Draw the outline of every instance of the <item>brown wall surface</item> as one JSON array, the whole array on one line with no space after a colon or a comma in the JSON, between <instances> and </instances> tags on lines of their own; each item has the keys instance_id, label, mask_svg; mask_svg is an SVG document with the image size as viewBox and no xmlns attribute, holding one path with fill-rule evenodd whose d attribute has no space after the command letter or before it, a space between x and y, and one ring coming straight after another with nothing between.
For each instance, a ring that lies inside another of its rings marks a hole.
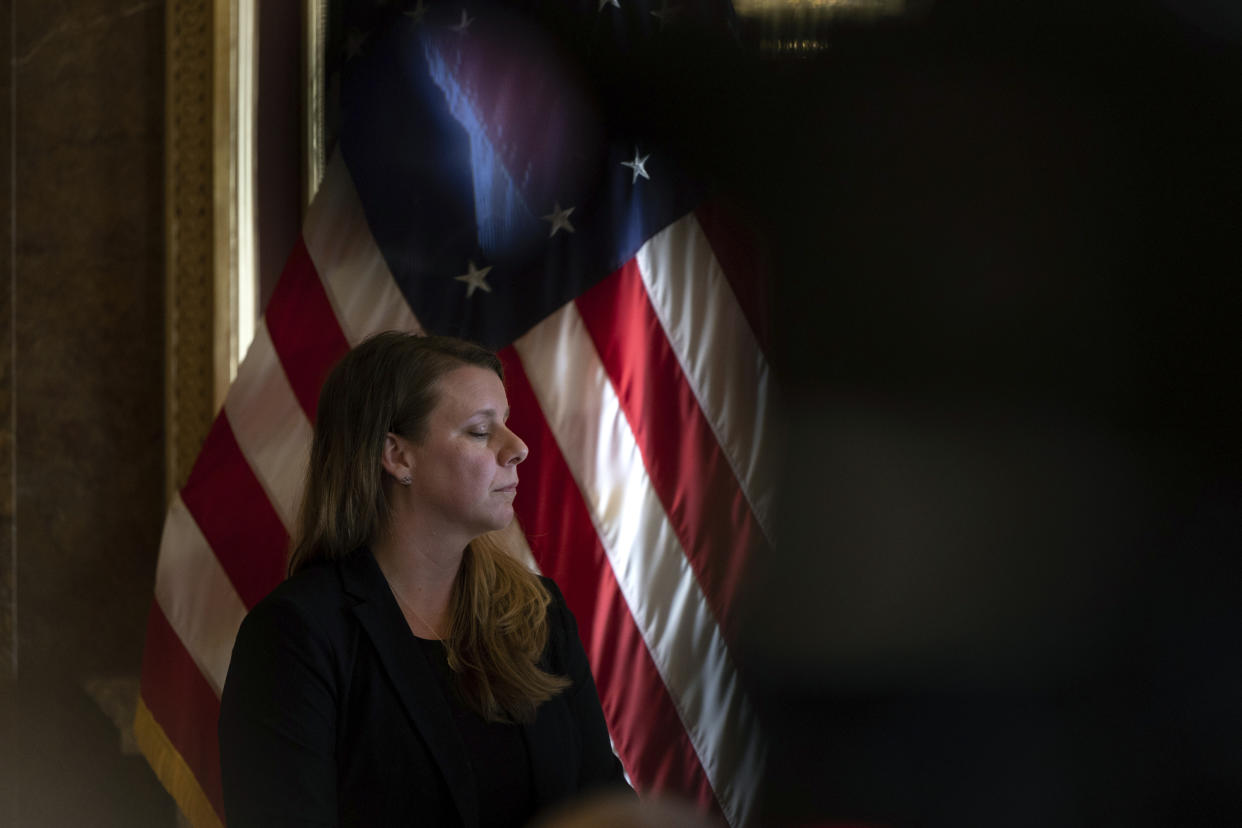
<instances>
[{"instance_id":1,"label":"brown wall surface","mask_svg":"<svg viewBox=\"0 0 1242 828\"><path fill-rule=\"evenodd\" d=\"M163 512L163 233L164 3L160 0L59 0L8 0L0 6L0 90L4 104L0 172L0 368L0 824L30 826L172 826L176 809L141 756L123 738L133 711Z\"/></svg>"},{"instance_id":2,"label":"brown wall surface","mask_svg":"<svg viewBox=\"0 0 1242 828\"><path fill-rule=\"evenodd\" d=\"M15 795L13 766L16 719L12 695L12 677L15 665L15 562L13 544L14 484L13 472L12 341L13 250L11 229L13 212L12 195L12 139L11 135L12 67L11 61L12 23L11 0L6 0L0 9L0 96L4 109L4 126L0 130L0 822L12 823L15 810Z\"/></svg>"}]
</instances>

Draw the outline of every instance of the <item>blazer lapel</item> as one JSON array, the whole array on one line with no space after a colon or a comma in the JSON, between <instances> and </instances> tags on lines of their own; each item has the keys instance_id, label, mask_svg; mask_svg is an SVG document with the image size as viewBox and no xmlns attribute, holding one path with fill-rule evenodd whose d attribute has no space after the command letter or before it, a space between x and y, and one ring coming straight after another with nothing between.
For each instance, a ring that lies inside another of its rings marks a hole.
<instances>
[{"instance_id":1,"label":"blazer lapel","mask_svg":"<svg viewBox=\"0 0 1242 828\"><path fill-rule=\"evenodd\" d=\"M453 722L452 712L443 696L431 667L417 645L383 575L370 552L363 548L341 563L344 590L359 600L352 610L371 640L408 716L424 740L440 768L466 828L477 828L479 819L476 784L465 746Z\"/></svg>"}]
</instances>

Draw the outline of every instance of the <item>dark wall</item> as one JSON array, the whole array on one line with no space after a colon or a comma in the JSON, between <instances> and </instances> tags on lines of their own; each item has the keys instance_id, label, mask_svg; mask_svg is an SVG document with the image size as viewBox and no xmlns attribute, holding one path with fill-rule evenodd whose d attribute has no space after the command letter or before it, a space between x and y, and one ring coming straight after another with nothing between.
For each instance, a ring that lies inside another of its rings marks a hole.
<instances>
[{"instance_id":1,"label":"dark wall","mask_svg":"<svg viewBox=\"0 0 1242 828\"><path fill-rule=\"evenodd\" d=\"M1242 719L1233 700L1242 692L1242 613L1235 588L1242 583L1242 406L1237 392L1242 353L1237 146L1242 145L1242 20L1219 3L992 3L943 0L909 21L833 27L824 55L761 68L735 86L736 115L707 129L725 137L716 164L767 218L776 261L777 357L791 416L779 549L755 567L746 660L761 667L760 705L775 733L768 804L774 822L830 818L882 825L1232 825L1242 818Z\"/></svg>"},{"instance_id":2,"label":"dark wall","mask_svg":"<svg viewBox=\"0 0 1242 828\"><path fill-rule=\"evenodd\" d=\"M0 464L0 684L0 824L39 826L171 826L176 810L143 759L122 738L133 712L163 512L163 230L164 8L161 2L11 0L0 7L0 90L3 94L0 241Z\"/></svg>"}]
</instances>

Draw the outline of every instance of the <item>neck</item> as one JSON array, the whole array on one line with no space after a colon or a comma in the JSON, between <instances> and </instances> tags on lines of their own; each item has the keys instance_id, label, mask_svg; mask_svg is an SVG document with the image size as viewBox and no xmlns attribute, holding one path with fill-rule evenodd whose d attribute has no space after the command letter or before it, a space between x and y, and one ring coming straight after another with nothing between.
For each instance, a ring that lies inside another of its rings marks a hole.
<instances>
[{"instance_id":1,"label":"neck","mask_svg":"<svg viewBox=\"0 0 1242 828\"><path fill-rule=\"evenodd\" d=\"M377 563L403 608L413 628L417 619L435 637L439 637L448 630L449 601L460 567L467 541L449 540L403 529L395 519L391 528L373 541L371 549Z\"/></svg>"}]
</instances>

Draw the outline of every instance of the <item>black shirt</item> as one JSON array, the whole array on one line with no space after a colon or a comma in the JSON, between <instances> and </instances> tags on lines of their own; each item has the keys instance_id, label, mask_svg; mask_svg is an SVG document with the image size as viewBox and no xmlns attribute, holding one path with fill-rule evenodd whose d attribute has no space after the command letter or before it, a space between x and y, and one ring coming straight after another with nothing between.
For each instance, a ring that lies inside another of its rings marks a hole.
<instances>
[{"instance_id":1,"label":"black shirt","mask_svg":"<svg viewBox=\"0 0 1242 828\"><path fill-rule=\"evenodd\" d=\"M519 725L487 721L462 702L455 678L447 662L447 653L442 641L415 638L435 673L454 716L455 723L464 743L475 775L480 811L480 828L507 828L525 825L535 813L535 795L527 749Z\"/></svg>"}]
</instances>

